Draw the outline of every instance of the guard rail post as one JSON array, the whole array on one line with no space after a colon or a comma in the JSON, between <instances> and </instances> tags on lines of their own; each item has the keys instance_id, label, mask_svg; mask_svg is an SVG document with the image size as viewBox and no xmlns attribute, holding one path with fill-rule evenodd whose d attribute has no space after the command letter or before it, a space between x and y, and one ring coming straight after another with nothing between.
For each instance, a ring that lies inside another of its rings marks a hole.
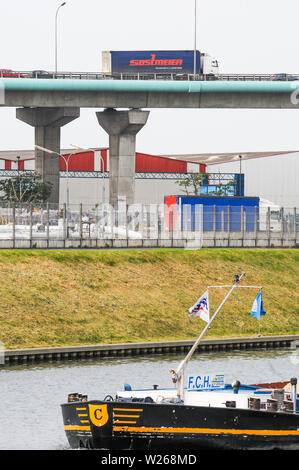
<instances>
[{"instance_id":1,"label":"guard rail post","mask_svg":"<svg viewBox=\"0 0 299 470\"><path fill-rule=\"evenodd\" d=\"M179 198L179 203L177 206L176 224L176 230L177 234L176 238L182 240L182 229L181 225L182 209L181 198Z\"/></svg>"},{"instance_id":2,"label":"guard rail post","mask_svg":"<svg viewBox=\"0 0 299 470\"><path fill-rule=\"evenodd\" d=\"M13 241L13 248L15 248L15 204L13 204L13 209L12 207L13 211L13 237L12 235Z\"/></svg>"},{"instance_id":3,"label":"guard rail post","mask_svg":"<svg viewBox=\"0 0 299 470\"><path fill-rule=\"evenodd\" d=\"M143 245L144 237L144 205L142 202L141 206L140 223L140 228L142 243Z\"/></svg>"},{"instance_id":4,"label":"guard rail post","mask_svg":"<svg viewBox=\"0 0 299 470\"><path fill-rule=\"evenodd\" d=\"M283 247L284 243L284 233L287 232L287 227L285 227L287 225L284 222L284 210L282 206L280 209L281 226L281 247ZM286 228L286 230L284 229Z\"/></svg>"},{"instance_id":5,"label":"guard rail post","mask_svg":"<svg viewBox=\"0 0 299 470\"><path fill-rule=\"evenodd\" d=\"M29 238L30 248L32 248L32 209L33 211L32 203L30 203L29 206Z\"/></svg>"},{"instance_id":6,"label":"guard rail post","mask_svg":"<svg viewBox=\"0 0 299 470\"><path fill-rule=\"evenodd\" d=\"M172 249L173 247L174 230L173 224L174 220L173 213L173 206L171 206L170 213L170 230L171 244Z\"/></svg>"},{"instance_id":7,"label":"guard rail post","mask_svg":"<svg viewBox=\"0 0 299 470\"><path fill-rule=\"evenodd\" d=\"M257 206L255 206L254 209L254 232L255 244L255 248L257 245Z\"/></svg>"},{"instance_id":8,"label":"guard rail post","mask_svg":"<svg viewBox=\"0 0 299 470\"><path fill-rule=\"evenodd\" d=\"M228 205L227 212L227 228L228 244L228 248L230 245L230 225L231 211L231 207L232 206Z\"/></svg>"},{"instance_id":9,"label":"guard rail post","mask_svg":"<svg viewBox=\"0 0 299 470\"><path fill-rule=\"evenodd\" d=\"M162 232L162 216L159 210L159 205L157 205L157 220L158 226L157 241L157 245L158 247L161 246Z\"/></svg>"},{"instance_id":10,"label":"guard rail post","mask_svg":"<svg viewBox=\"0 0 299 470\"><path fill-rule=\"evenodd\" d=\"M150 223L150 205L145 206L147 207L146 214L146 224L147 238L149 239L151 238Z\"/></svg>"},{"instance_id":11,"label":"guard rail post","mask_svg":"<svg viewBox=\"0 0 299 470\"><path fill-rule=\"evenodd\" d=\"M267 209L266 222L266 226L268 242L268 247L270 247L271 241L271 236L270 219L270 208L269 205Z\"/></svg>"},{"instance_id":12,"label":"guard rail post","mask_svg":"<svg viewBox=\"0 0 299 470\"><path fill-rule=\"evenodd\" d=\"M124 215L125 229L125 237L127 241L127 249L129 246L129 229L128 212L128 204L125 204L124 211L125 211Z\"/></svg>"},{"instance_id":13,"label":"guard rail post","mask_svg":"<svg viewBox=\"0 0 299 470\"><path fill-rule=\"evenodd\" d=\"M67 215L66 211L67 211L66 207L66 203L64 203L63 208L63 232L64 248L66 247L67 231Z\"/></svg>"},{"instance_id":14,"label":"guard rail post","mask_svg":"<svg viewBox=\"0 0 299 470\"><path fill-rule=\"evenodd\" d=\"M243 222L242 239L242 247L244 247L244 239L246 235L246 227L247 229L246 224L247 216L246 209L245 211L243 206Z\"/></svg>"},{"instance_id":15,"label":"guard rail post","mask_svg":"<svg viewBox=\"0 0 299 470\"><path fill-rule=\"evenodd\" d=\"M216 205L214 205L213 208L213 224L214 240L214 247L216 247Z\"/></svg>"},{"instance_id":16,"label":"guard rail post","mask_svg":"<svg viewBox=\"0 0 299 470\"><path fill-rule=\"evenodd\" d=\"M46 203L47 219L46 235L47 239L47 248L49 248L50 229L50 224L49 217L50 213L49 208L49 202Z\"/></svg>"},{"instance_id":17,"label":"guard rail post","mask_svg":"<svg viewBox=\"0 0 299 470\"><path fill-rule=\"evenodd\" d=\"M83 213L82 208L82 203L80 203L79 212L79 232L80 244L80 248L82 248L82 240L83 236L82 229L83 228L82 223L82 217Z\"/></svg>"},{"instance_id":18,"label":"guard rail post","mask_svg":"<svg viewBox=\"0 0 299 470\"><path fill-rule=\"evenodd\" d=\"M242 204L240 207L240 230L242 234L244 230L244 208Z\"/></svg>"}]
</instances>

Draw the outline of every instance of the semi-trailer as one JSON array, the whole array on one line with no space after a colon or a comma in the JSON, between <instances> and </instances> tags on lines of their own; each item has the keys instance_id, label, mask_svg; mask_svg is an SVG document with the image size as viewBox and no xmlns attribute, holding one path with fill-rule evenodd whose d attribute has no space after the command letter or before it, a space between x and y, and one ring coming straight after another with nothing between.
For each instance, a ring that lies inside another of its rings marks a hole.
<instances>
[{"instance_id":1,"label":"semi-trailer","mask_svg":"<svg viewBox=\"0 0 299 470\"><path fill-rule=\"evenodd\" d=\"M111 76L120 74L131 75L158 75L162 78L166 76L171 76L174 78L181 78L182 75L193 75L195 70L196 75L206 75L214 77L219 73L219 62L208 54L199 51L185 50L141 50L139 51L102 51L102 73Z\"/></svg>"}]
</instances>

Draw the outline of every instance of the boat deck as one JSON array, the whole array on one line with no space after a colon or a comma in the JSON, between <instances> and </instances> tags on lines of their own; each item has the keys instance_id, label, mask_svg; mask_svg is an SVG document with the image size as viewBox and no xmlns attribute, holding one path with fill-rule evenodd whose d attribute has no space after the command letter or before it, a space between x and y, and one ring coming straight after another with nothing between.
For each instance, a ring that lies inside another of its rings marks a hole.
<instances>
[{"instance_id":1,"label":"boat deck","mask_svg":"<svg viewBox=\"0 0 299 470\"><path fill-rule=\"evenodd\" d=\"M275 383L276 387L268 387L272 384L264 384L252 386L241 385L238 391L233 390L232 385L225 385L223 389L209 390L184 390L184 400L177 399L177 388L159 388L134 390L127 389L117 392L116 399L122 401L136 401L143 400L156 403L174 403L183 404L187 406L203 406L224 408L225 407L231 407L241 409L256 409L274 411L280 411L293 412L294 406L291 392L286 390L278 385L285 385L286 389L288 383ZM297 403L296 412L299 413L298 396L297 397Z\"/></svg>"}]
</instances>

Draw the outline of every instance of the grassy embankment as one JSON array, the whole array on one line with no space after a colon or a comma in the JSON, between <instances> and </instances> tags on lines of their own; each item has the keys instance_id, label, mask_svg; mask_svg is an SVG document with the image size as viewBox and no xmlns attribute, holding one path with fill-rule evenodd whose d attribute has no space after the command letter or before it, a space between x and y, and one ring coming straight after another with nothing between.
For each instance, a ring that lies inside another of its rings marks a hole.
<instances>
[{"instance_id":1,"label":"grassy embankment","mask_svg":"<svg viewBox=\"0 0 299 470\"><path fill-rule=\"evenodd\" d=\"M203 249L193 251L179 250L69 251L0 250L0 290L1 298L0 321L0 339L7 348L20 348L108 343L189 339L196 338L205 324L202 320L188 318L188 309L205 290L208 285L232 283L234 274L247 271L243 284L263 285L264 308L268 312L260 321L262 335L299 334L299 250L253 250L221 249L209 250ZM257 292L251 289L240 289L234 292L213 324L206 337L256 336L258 329L258 321L250 316L251 306ZM228 289L212 289L210 293L210 305L213 313Z\"/></svg>"}]
</instances>

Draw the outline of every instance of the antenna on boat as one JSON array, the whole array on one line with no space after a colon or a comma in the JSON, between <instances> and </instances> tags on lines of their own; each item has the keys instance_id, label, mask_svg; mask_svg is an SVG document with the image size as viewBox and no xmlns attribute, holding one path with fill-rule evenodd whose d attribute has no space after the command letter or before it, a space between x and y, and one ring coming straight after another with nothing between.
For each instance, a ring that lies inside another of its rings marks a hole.
<instances>
[{"instance_id":1,"label":"antenna on boat","mask_svg":"<svg viewBox=\"0 0 299 470\"><path fill-rule=\"evenodd\" d=\"M242 278L245 274L247 273L243 272L239 275L235 274L234 281L235 281L230 290L225 297L209 321L192 347L183 361L181 362L176 370L170 370L170 374L172 375L172 382L176 383L177 389L177 394L178 398L183 398L184 381L184 371L186 366L188 362L191 358L197 347L199 343L208 329L227 300L233 291L238 285Z\"/></svg>"}]
</instances>

